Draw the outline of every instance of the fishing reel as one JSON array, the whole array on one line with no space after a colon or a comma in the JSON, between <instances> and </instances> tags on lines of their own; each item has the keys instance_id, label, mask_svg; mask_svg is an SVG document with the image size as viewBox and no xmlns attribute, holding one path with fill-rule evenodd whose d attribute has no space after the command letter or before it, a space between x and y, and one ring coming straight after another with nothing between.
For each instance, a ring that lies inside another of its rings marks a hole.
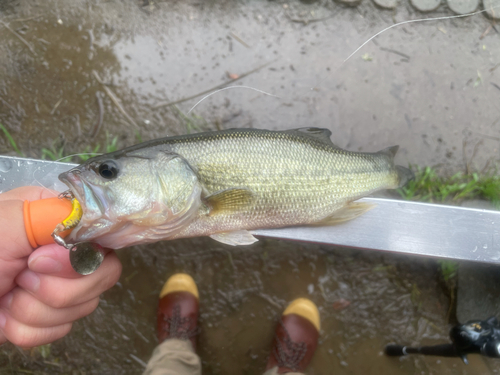
<instances>
[{"instance_id":1,"label":"fishing reel","mask_svg":"<svg viewBox=\"0 0 500 375\"><path fill-rule=\"evenodd\" d=\"M469 321L464 324L454 326L450 331L450 336L452 343L432 346L411 347L394 344L387 345L385 349L386 356L405 356L411 354L418 354L449 357L459 357L468 365L467 354L480 354L487 357L494 358L500 358L500 325L496 317L491 317L485 321L477 320L473 320Z\"/></svg>"},{"instance_id":2,"label":"fishing reel","mask_svg":"<svg viewBox=\"0 0 500 375\"><path fill-rule=\"evenodd\" d=\"M483 321L477 320L469 321L462 325L457 325L450 330L450 337L458 352L463 353L461 356L465 363L466 361L465 355L475 353L494 358L500 358L500 326L496 317L491 317L487 320Z\"/></svg>"}]
</instances>

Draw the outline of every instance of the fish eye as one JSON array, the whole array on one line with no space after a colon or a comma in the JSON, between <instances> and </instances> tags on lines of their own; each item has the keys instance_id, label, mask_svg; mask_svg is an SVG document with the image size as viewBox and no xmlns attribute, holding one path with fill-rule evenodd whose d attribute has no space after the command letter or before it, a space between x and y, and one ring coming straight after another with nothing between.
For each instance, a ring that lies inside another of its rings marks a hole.
<instances>
[{"instance_id":1,"label":"fish eye","mask_svg":"<svg viewBox=\"0 0 500 375\"><path fill-rule=\"evenodd\" d=\"M98 171L101 177L102 177L109 180L116 178L118 174L118 169L116 164L112 161L106 161L99 165Z\"/></svg>"}]
</instances>

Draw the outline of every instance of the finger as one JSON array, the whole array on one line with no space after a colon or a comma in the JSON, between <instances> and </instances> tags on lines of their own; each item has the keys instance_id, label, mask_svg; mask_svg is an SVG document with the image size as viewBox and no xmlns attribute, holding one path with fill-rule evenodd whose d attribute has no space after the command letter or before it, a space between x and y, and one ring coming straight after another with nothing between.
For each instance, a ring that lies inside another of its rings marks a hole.
<instances>
[{"instance_id":1,"label":"finger","mask_svg":"<svg viewBox=\"0 0 500 375\"><path fill-rule=\"evenodd\" d=\"M25 325L39 328L56 326L75 321L88 315L94 311L98 305L99 301L98 297L78 305L65 308L57 309L46 305L24 290L20 288L16 288L11 292L0 299L0 307L9 313L12 318Z\"/></svg>"},{"instance_id":2,"label":"finger","mask_svg":"<svg viewBox=\"0 0 500 375\"><path fill-rule=\"evenodd\" d=\"M0 201L0 204L0 291L0 296L11 290L15 285L13 280L22 270L26 268L27 258L33 250L29 243L25 232L23 219L22 202L18 200Z\"/></svg>"},{"instance_id":3,"label":"finger","mask_svg":"<svg viewBox=\"0 0 500 375\"><path fill-rule=\"evenodd\" d=\"M0 254L0 259L7 261L20 258L27 256L32 252L32 248L29 242L24 228L23 207L22 201L16 200L9 200L7 201L0 201L0 227L2 230L2 251Z\"/></svg>"},{"instance_id":4,"label":"finger","mask_svg":"<svg viewBox=\"0 0 500 375\"><path fill-rule=\"evenodd\" d=\"M51 244L39 248L32 252L28 259L28 266L30 270L37 273L57 276L63 278L69 278L73 279L83 277L73 269L70 262L70 255L69 250L56 244Z\"/></svg>"},{"instance_id":5,"label":"finger","mask_svg":"<svg viewBox=\"0 0 500 375\"><path fill-rule=\"evenodd\" d=\"M72 279L59 277L59 276L36 273L30 270L23 271L16 279L18 286L28 291L46 305L56 308L60 308L72 306L89 301L100 295L101 293L115 285L119 278L121 273L121 264L114 252L111 252L106 255L102 264L93 274Z\"/></svg>"},{"instance_id":6,"label":"finger","mask_svg":"<svg viewBox=\"0 0 500 375\"><path fill-rule=\"evenodd\" d=\"M41 199L57 197L60 193L56 191L46 188L38 186L26 186L11 190L7 192L0 194L0 201L7 200L27 200L32 201Z\"/></svg>"},{"instance_id":7,"label":"finger","mask_svg":"<svg viewBox=\"0 0 500 375\"><path fill-rule=\"evenodd\" d=\"M68 323L52 327L37 328L26 325L18 321L11 316L4 310L0 308L0 315L4 313L6 320L4 327L2 328L2 332L6 339L15 345L26 348L47 344L65 336L71 330L72 324Z\"/></svg>"}]
</instances>

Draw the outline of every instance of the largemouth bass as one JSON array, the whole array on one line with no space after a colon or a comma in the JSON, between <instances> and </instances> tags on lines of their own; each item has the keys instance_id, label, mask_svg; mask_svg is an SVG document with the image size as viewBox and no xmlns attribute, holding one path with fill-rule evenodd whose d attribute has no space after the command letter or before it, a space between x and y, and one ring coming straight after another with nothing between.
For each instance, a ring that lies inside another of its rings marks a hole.
<instances>
[{"instance_id":1,"label":"largemouth bass","mask_svg":"<svg viewBox=\"0 0 500 375\"><path fill-rule=\"evenodd\" d=\"M390 147L376 153L362 153L343 150L332 143L330 130L315 128L302 128L285 131L273 131L253 129L235 129L164 138L147 142L90 159L83 164L59 176L60 180L66 183L83 208L83 217L68 239L76 242L92 241L106 247L116 249L131 245L170 239L200 236L209 236L225 244L244 245L258 241L247 231L253 229L315 224L326 225L352 219L372 207L367 204L353 201L381 189L393 189L404 185L412 176L411 171L392 162L399 146Z\"/></svg>"}]
</instances>

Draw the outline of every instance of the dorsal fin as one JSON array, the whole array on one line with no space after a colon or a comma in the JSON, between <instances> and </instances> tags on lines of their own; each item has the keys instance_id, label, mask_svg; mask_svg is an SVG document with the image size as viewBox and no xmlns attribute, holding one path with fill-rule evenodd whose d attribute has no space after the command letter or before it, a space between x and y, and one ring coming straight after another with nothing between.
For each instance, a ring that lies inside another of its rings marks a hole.
<instances>
[{"instance_id":1,"label":"dorsal fin","mask_svg":"<svg viewBox=\"0 0 500 375\"><path fill-rule=\"evenodd\" d=\"M307 127L303 128L291 129L283 132L294 134L298 134L302 136L307 136L313 138L333 147L340 148L333 144L330 138L332 134L330 130L325 128Z\"/></svg>"},{"instance_id":2,"label":"dorsal fin","mask_svg":"<svg viewBox=\"0 0 500 375\"><path fill-rule=\"evenodd\" d=\"M397 145L395 146L391 146L379 151L378 153L380 154L384 154L390 157L391 159L395 157L396 153L398 152L399 146Z\"/></svg>"}]
</instances>

